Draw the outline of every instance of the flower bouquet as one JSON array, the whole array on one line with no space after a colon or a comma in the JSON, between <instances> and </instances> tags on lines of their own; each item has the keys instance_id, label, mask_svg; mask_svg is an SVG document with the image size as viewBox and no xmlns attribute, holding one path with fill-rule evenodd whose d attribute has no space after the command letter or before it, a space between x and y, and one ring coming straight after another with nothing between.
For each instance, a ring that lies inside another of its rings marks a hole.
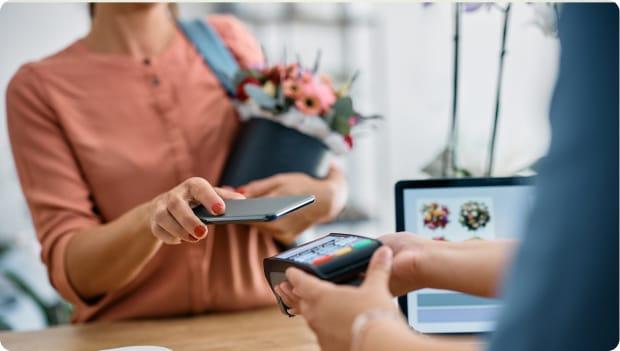
<instances>
[{"instance_id":1,"label":"flower bouquet","mask_svg":"<svg viewBox=\"0 0 620 351\"><path fill-rule=\"evenodd\" d=\"M353 131L366 120L381 118L377 116L364 116L354 110L349 92L357 74L341 87L335 90L329 76L318 74L318 55L314 66L311 70L298 63L283 64L239 70L235 76L233 83L236 89L234 104L243 123L220 180L220 184L236 187L255 180L286 172L301 172L317 178L323 178L328 172L328 153L343 154L353 147Z\"/></svg>"},{"instance_id":2,"label":"flower bouquet","mask_svg":"<svg viewBox=\"0 0 620 351\"><path fill-rule=\"evenodd\" d=\"M423 219L423 223L425 227L432 230L441 229L445 228L449 222L449 216L450 212L447 206L442 205L434 202L427 204L423 205L421 211Z\"/></svg>"},{"instance_id":3,"label":"flower bouquet","mask_svg":"<svg viewBox=\"0 0 620 351\"><path fill-rule=\"evenodd\" d=\"M471 231L475 231L486 226L489 222L491 218L489 208L483 202L469 201L462 205L460 211L459 222L469 230Z\"/></svg>"}]
</instances>

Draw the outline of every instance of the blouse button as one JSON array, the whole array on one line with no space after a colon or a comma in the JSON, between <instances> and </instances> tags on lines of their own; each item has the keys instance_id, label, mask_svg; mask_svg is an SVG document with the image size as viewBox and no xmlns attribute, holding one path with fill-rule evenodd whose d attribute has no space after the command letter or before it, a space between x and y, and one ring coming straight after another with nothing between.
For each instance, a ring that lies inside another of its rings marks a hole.
<instances>
[{"instance_id":1,"label":"blouse button","mask_svg":"<svg viewBox=\"0 0 620 351\"><path fill-rule=\"evenodd\" d=\"M149 66L151 64L151 60L149 58L145 58L143 61L144 65Z\"/></svg>"},{"instance_id":2,"label":"blouse button","mask_svg":"<svg viewBox=\"0 0 620 351\"><path fill-rule=\"evenodd\" d=\"M151 82L152 85L154 86L158 86L160 85L160 81L158 77L153 77L152 81Z\"/></svg>"}]
</instances>

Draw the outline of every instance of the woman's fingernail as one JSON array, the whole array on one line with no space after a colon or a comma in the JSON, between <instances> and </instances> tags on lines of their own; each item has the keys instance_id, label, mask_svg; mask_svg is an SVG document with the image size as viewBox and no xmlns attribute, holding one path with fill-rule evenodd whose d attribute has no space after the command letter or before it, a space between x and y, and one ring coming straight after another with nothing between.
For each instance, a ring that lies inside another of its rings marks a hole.
<instances>
[{"instance_id":1,"label":"woman's fingernail","mask_svg":"<svg viewBox=\"0 0 620 351\"><path fill-rule=\"evenodd\" d=\"M206 227L201 225L195 227L194 232L197 237L199 237L195 239L201 238L203 237L206 231Z\"/></svg>"},{"instance_id":2,"label":"woman's fingernail","mask_svg":"<svg viewBox=\"0 0 620 351\"><path fill-rule=\"evenodd\" d=\"M212 206L212 210L214 214L219 214L223 212L224 211L224 207L221 203L217 203L213 205Z\"/></svg>"},{"instance_id":3,"label":"woman's fingernail","mask_svg":"<svg viewBox=\"0 0 620 351\"><path fill-rule=\"evenodd\" d=\"M246 192L246 188L242 187L238 187L240 188L235 189L235 191L241 194L245 194Z\"/></svg>"}]
</instances>

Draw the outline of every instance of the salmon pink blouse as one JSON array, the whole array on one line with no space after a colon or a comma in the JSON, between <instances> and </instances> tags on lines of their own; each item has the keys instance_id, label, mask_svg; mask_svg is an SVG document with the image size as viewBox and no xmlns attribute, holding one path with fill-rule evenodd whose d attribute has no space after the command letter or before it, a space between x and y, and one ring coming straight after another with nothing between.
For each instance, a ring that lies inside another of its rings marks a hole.
<instances>
[{"instance_id":1,"label":"salmon pink blouse","mask_svg":"<svg viewBox=\"0 0 620 351\"><path fill-rule=\"evenodd\" d=\"M80 298L69 281L64 261L67 244L76 231L111 221L136 206L149 200L193 176L203 177L213 184L217 183L239 124L232 104L213 73L181 32L177 32L172 44L158 57L141 61L125 56L92 52L79 40L53 56L22 66L12 80L7 91L7 110L10 138L20 180L42 248L41 256L53 285L75 308L73 320L77 322L186 315L219 310L240 310L275 303L262 271L262 259L277 252L272 239L247 226L232 225L210 228L207 238L196 244L164 245L133 280L120 289L90 305ZM242 66L262 63L260 46L241 23L231 16L209 16L208 20Z\"/></svg>"}]
</instances>

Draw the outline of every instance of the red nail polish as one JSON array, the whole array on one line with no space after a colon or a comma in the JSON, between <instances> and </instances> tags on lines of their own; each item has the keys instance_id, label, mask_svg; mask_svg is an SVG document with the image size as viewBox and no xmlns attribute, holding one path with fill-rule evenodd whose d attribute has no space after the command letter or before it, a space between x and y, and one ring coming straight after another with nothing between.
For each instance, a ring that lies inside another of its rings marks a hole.
<instances>
[{"instance_id":1,"label":"red nail polish","mask_svg":"<svg viewBox=\"0 0 620 351\"><path fill-rule=\"evenodd\" d=\"M202 238L204 235L206 231L206 228L203 226L196 226L194 230L195 235L199 238Z\"/></svg>"},{"instance_id":2,"label":"red nail polish","mask_svg":"<svg viewBox=\"0 0 620 351\"><path fill-rule=\"evenodd\" d=\"M245 194L246 192L246 188L242 187L240 187L235 190L235 191L241 194Z\"/></svg>"},{"instance_id":3,"label":"red nail polish","mask_svg":"<svg viewBox=\"0 0 620 351\"><path fill-rule=\"evenodd\" d=\"M212 206L212 210L214 214L219 214L223 212L224 210L224 208L222 204L221 203L217 203L213 205Z\"/></svg>"}]
</instances>

